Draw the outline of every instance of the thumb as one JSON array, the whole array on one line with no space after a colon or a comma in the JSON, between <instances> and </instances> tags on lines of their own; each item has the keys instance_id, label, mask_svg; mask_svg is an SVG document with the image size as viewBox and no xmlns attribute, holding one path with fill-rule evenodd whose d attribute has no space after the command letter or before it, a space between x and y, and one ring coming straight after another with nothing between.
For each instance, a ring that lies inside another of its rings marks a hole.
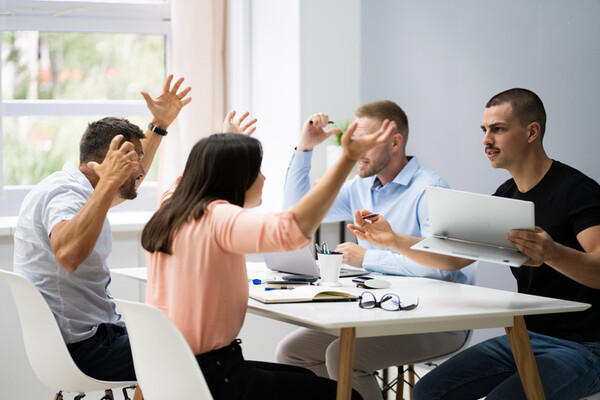
<instances>
[{"instance_id":1,"label":"thumb","mask_svg":"<svg viewBox=\"0 0 600 400\"><path fill-rule=\"evenodd\" d=\"M91 161L87 163L88 168L89 168L95 171L96 168L100 166L99 165L98 163L94 161Z\"/></svg>"},{"instance_id":2,"label":"thumb","mask_svg":"<svg viewBox=\"0 0 600 400\"><path fill-rule=\"evenodd\" d=\"M151 106L153 101L151 96L146 92L145 91L141 91L140 94L142 95L148 106Z\"/></svg>"},{"instance_id":3,"label":"thumb","mask_svg":"<svg viewBox=\"0 0 600 400\"><path fill-rule=\"evenodd\" d=\"M327 131L324 131L325 133L328 137L335 134L341 133L341 129L337 128L333 128Z\"/></svg>"}]
</instances>

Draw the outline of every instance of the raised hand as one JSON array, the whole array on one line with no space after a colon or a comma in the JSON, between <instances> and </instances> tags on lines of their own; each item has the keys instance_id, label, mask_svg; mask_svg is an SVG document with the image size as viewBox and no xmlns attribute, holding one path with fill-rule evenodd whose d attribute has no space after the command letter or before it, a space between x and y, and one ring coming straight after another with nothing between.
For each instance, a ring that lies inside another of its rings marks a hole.
<instances>
[{"instance_id":1,"label":"raised hand","mask_svg":"<svg viewBox=\"0 0 600 400\"><path fill-rule=\"evenodd\" d=\"M383 120L383 122L380 127L376 132L358 137L354 137L353 135L357 127L357 123L356 121L352 123L342 137L341 142L343 149L343 154L353 161L356 161L362 157L367 151L373 147L387 142L397 130L395 121Z\"/></svg>"},{"instance_id":2,"label":"raised hand","mask_svg":"<svg viewBox=\"0 0 600 400\"><path fill-rule=\"evenodd\" d=\"M364 219L363 216L371 215L372 213L366 210L358 211L355 211L355 219L356 225L352 224L348 224L347 226L359 239L368 241L370 243L383 248L392 248L395 243L395 235L388 221L380 215Z\"/></svg>"},{"instance_id":3,"label":"raised hand","mask_svg":"<svg viewBox=\"0 0 600 400\"><path fill-rule=\"evenodd\" d=\"M342 131L338 128L333 128L329 130L324 129L329 123L329 116L324 113L318 113L310 116L305 122L303 127L300 141L297 147L297 150L302 151L311 151L316 146L321 143L329 137Z\"/></svg>"},{"instance_id":4,"label":"raised hand","mask_svg":"<svg viewBox=\"0 0 600 400\"><path fill-rule=\"evenodd\" d=\"M234 118L236 114L236 110L231 110L226 116L223 122L222 129L222 133L237 133L244 134L249 136L253 134L256 130L256 126L251 126L258 122L256 118L253 119L244 124L243 123L245 119L249 116L249 112L244 113L234 122Z\"/></svg>"},{"instance_id":5,"label":"raised hand","mask_svg":"<svg viewBox=\"0 0 600 400\"><path fill-rule=\"evenodd\" d=\"M86 165L93 170L99 176L100 180L119 188L127 179L135 171L139 168L138 154L135 150L134 146L131 142L125 141L119 148L119 144L123 139L123 135L117 135L111 141L108 152L101 164L91 161Z\"/></svg>"},{"instance_id":6,"label":"raised hand","mask_svg":"<svg viewBox=\"0 0 600 400\"><path fill-rule=\"evenodd\" d=\"M145 91L140 92L144 98L149 109L154 117L153 124L159 128L166 130L178 115L182 108L191 102L191 97L186 97L191 90L191 86L179 91L179 89L185 78L180 78L171 86L173 76L171 73L167 78L164 84L162 92L159 96L154 99Z\"/></svg>"}]
</instances>

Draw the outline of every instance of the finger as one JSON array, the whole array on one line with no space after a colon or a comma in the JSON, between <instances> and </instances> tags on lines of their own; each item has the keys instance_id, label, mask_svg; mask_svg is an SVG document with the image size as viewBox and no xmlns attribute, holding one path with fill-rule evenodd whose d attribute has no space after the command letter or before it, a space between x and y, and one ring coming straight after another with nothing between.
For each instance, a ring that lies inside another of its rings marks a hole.
<instances>
[{"instance_id":1,"label":"finger","mask_svg":"<svg viewBox=\"0 0 600 400\"><path fill-rule=\"evenodd\" d=\"M183 99L191 90L191 86L190 88L189 86L183 90L177 95L179 99Z\"/></svg>"},{"instance_id":2,"label":"finger","mask_svg":"<svg viewBox=\"0 0 600 400\"><path fill-rule=\"evenodd\" d=\"M119 147L119 151L125 154L126 154L132 151L135 152L133 143L129 141L123 140L122 140Z\"/></svg>"},{"instance_id":3,"label":"finger","mask_svg":"<svg viewBox=\"0 0 600 400\"><path fill-rule=\"evenodd\" d=\"M164 92L168 92L170 90L170 86L173 78L173 74L170 74L167 78L164 84L163 89Z\"/></svg>"},{"instance_id":4,"label":"finger","mask_svg":"<svg viewBox=\"0 0 600 400\"><path fill-rule=\"evenodd\" d=\"M328 131L324 131L324 132L327 136L327 137L331 136L335 134L341 133L341 129L337 128L333 128Z\"/></svg>"},{"instance_id":5,"label":"finger","mask_svg":"<svg viewBox=\"0 0 600 400\"><path fill-rule=\"evenodd\" d=\"M224 122L228 122L232 124L233 124L233 119L236 114L236 111L234 110L230 110L232 111L228 112L224 120Z\"/></svg>"},{"instance_id":6,"label":"finger","mask_svg":"<svg viewBox=\"0 0 600 400\"><path fill-rule=\"evenodd\" d=\"M140 93L143 97L146 102L147 106L150 107L152 106L153 100L151 96L146 92L145 91L141 91Z\"/></svg>"},{"instance_id":7,"label":"finger","mask_svg":"<svg viewBox=\"0 0 600 400\"><path fill-rule=\"evenodd\" d=\"M358 122L354 121L350 125L344 134L343 134L341 139L342 145L346 145L349 142L353 135L357 127Z\"/></svg>"},{"instance_id":8,"label":"finger","mask_svg":"<svg viewBox=\"0 0 600 400\"><path fill-rule=\"evenodd\" d=\"M238 120L238 125L242 123L244 120L249 114L250 113L246 111L246 112L243 113Z\"/></svg>"},{"instance_id":9,"label":"finger","mask_svg":"<svg viewBox=\"0 0 600 400\"><path fill-rule=\"evenodd\" d=\"M181 101L182 107L187 105L188 104L192 101L192 98L190 97L188 97L186 98Z\"/></svg>"},{"instance_id":10,"label":"finger","mask_svg":"<svg viewBox=\"0 0 600 400\"><path fill-rule=\"evenodd\" d=\"M244 133L248 136L250 136L256 131L256 127L252 127L248 132L246 132Z\"/></svg>"},{"instance_id":11,"label":"finger","mask_svg":"<svg viewBox=\"0 0 600 400\"><path fill-rule=\"evenodd\" d=\"M113 151L118 149L119 147L119 145L123 138L123 135L119 134L112 138L112 140L109 145L109 151Z\"/></svg>"},{"instance_id":12,"label":"finger","mask_svg":"<svg viewBox=\"0 0 600 400\"><path fill-rule=\"evenodd\" d=\"M97 162L91 161L87 163L88 168L93 169L91 170L95 170L99 165Z\"/></svg>"},{"instance_id":13,"label":"finger","mask_svg":"<svg viewBox=\"0 0 600 400\"><path fill-rule=\"evenodd\" d=\"M176 94L177 94L178 90L184 79L183 77L181 78L180 78L176 81L171 90L171 93Z\"/></svg>"},{"instance_id":14,"label":"finger","mask_svg":"<svg viewBox=\"0 0 600 400\"><path fill-rule=\"evenodd\" d=\"M249 128L249 127L257 122L257 119L256 118L252 120L247 123L243 126L242 131L244 131ZM240 121L241 123L241 120Z\"/></svg>"},{"instance_id":15,"label":"finger","mask_svg":"<svg viewBox=\"0 0 600 400\"><path fill-rule=\"evenodd\" d=\"M382 124L383 132L379 133L378 137L376 137L375 143L378 144L384 143L388 141L393 135L396 130L396 125L394 121L387 121L387 125L386 123ZM385 128L383 125L385 124Z\"/></svg>"}]
</instances>

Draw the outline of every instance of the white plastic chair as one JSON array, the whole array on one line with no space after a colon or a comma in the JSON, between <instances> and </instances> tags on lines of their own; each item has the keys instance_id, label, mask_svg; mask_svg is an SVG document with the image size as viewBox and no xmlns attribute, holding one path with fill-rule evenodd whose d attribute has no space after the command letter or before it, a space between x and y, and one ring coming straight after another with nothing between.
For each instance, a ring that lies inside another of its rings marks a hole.
<instances>
[{"instance_id":1,"label":"white plastic chair","mask_svg":"<svg viewBox=\"0 0 600 400\"><path fill-rule=\"evenodd\" d=\"M62 392L77 392L76 400L85 396L85 392L105 391L104 399L113 399L111 388L123 388L124 395L127 399L126 389L135 387L136 382L124 382L102 381L89 377L80 370L72 359L50 308L41 294L29 280L18 274L0 269L0 275L4 276L10 287L17 309L21 325L24 344L27 356L34 372L40 381L47 386L58 391L53 399L58 400L63 399Z\"/></svg>"},{"instance_id":2,"label":"white plastic chair","mask_svg":"<svg viewBox=\"0 0 600 400\"><path fill-rule=\"evenodd\" d=\"M212 400L212 396L196 359L187 342L177 327L169 317L160 310L150 305L122 300L115 300L119 311L125 320L130 340L137 379L142 389L145 400L184 399Z\"/></svg>"}]
</instances>

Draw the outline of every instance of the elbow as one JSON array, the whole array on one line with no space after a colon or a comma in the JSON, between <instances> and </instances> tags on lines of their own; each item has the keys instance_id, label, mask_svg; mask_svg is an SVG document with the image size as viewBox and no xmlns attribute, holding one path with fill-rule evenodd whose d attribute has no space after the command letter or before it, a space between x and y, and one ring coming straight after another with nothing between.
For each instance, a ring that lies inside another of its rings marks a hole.
<instances>
[{"instance_id":1,"label":"elbow","mask_svg":"<svg viewBox=\"0 0 600 400\"><path fill-rule=\"evenodd\" d=\"M81 261L77 260L76 261L76 257L66 255L58 253L54 255L58 264L64 269L68 272L71 273L76 271L81 263Z\"/></svg>"}]
</instances>

